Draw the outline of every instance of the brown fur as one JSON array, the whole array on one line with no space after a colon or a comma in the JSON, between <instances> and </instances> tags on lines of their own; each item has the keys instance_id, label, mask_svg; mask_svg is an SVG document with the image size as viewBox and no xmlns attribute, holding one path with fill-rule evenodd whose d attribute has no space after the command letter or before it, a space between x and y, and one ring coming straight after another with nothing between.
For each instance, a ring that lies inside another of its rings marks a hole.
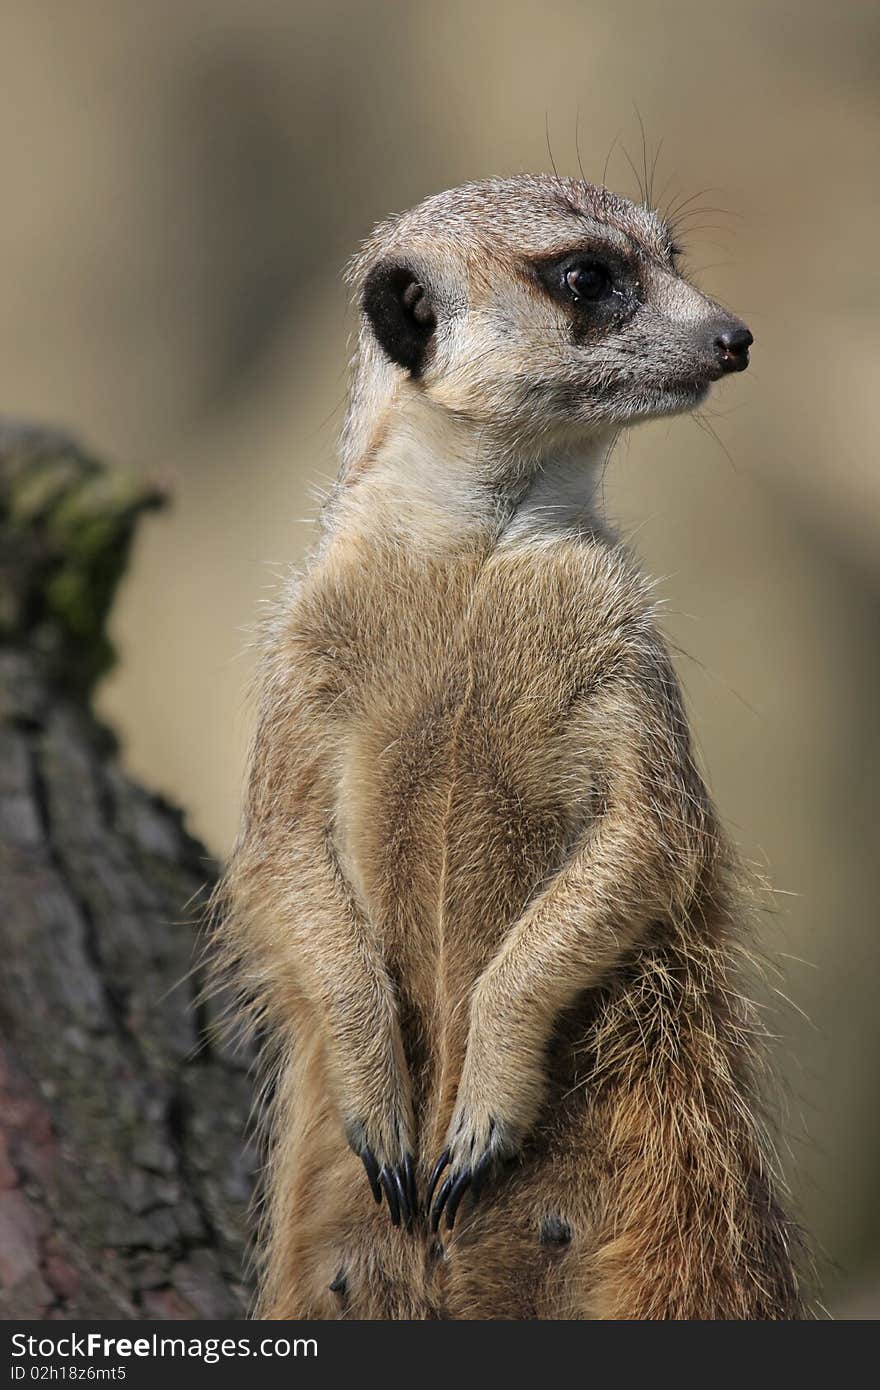
<instances>
[{"instance_id":1,"label":"brown fur","mask_svg":"<svg viewBox=\"0 0 880 1390\"><path fill-rule=\"evenodd\" d=\"M284 596L267 632L245 820L225 885L224 951L276 1052L270 1111L271 1154L262 1237L261 1314L281 1318L792 1318L802 1314L789 1225L775 1194L768 1147L756 1115L755 1022L735 980L742 907L729 852L693 758L679 688L655 622L648 587L591 511L588 464L611 446L607 428L694 402L658 403L658 367L643 365L666 315L677 384L692 327L719 310L670 269L663 226L653 215L586 185L527 178L446 193L379 231L354 270L355 287L382 256L407 250L438 311L437 344L421 381L385 361L363 323L340 488L327 515L325 540L305 575ZM516 258L566 243L578 218L591 245L613 234L631 246L646 307L610 334L573 346L564 309L545 303ZM421 1190L441 1148L451 1145L453 1168L487 1152L499 1160L477 1203L465 1196L453 1231L392 1228L385 1203L376 1207L347 1134L389 1165L416 1154ZM592 416L573 388L600 355L618 407Z\"/></svg>"}]
</instances>

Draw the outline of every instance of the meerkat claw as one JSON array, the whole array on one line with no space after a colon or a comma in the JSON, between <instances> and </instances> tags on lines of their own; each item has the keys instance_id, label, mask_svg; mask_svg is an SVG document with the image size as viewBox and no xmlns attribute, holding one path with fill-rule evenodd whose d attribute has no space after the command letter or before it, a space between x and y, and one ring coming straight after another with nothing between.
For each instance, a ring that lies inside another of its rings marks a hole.
<instances>
[{"instance_id":1,"label":"meerkat claw","mask_svg":"<svg viewBox=\"0 0 880 1390\"><path fill-rule=\"evenodd\" d=\"M432 1210L430 1223L432 1232L437 1233L443 1211L455 1182L454 1174L445 1179L439 1190Z\"/></svg>"},{"instance_id":2,"label":"meerkat claw","mask_svg":"<svg viewBox=\"0 0 880 1390\"><path fill-rule=\"evenodd\" d=\"M472 1186L474 1173L473 1169L467 1169L455 1181L449 1194L446 1206L446 1219L447 1229L452 1230L459 1205L467 1189Z\"/></svg>"},{"instance_id":3,"label":"meerkat claw","mask_svg":"<svg viewBox=\"0 0 880 1390\"><path fill-rule=\"evenodd\" d=\"M425 1203L426 1210L430 1211L435 1189L442 1173L449 1163L451 1154L449 1148L445 1148L443 1152L435 1165L430 1176L426 1192Z\"/></svg>"},{"instance_id":4,"label":"meerkat claw","mask_svg":"<svg viewBox=\"0 0 880 1390\"><path fill-rule=\"evenodd\" d=\"M463 1171L454 1171L445 1180L439 1190L431 1215L431 1230L437 1233L445 1209L447 1229L452 1230L460 1203L465 1193L472 1184L475 1170L468 1168Z\"/></svg>"},{"instance_id":5,"label":"meerkat claw","mask_svg":"<svg viewBox=\"0 0 880 1390\"><path fill-rule=\"evenodd\" d=\"M375 1157L370 1149L365 1148L359 1152L375 1202L381 1204L382 1195L379 1183L379 1169Z\"/></svg>"},{"instance_id":6,"label":"meerkat claw","mask_svg":"<svg viewBox=\"0 0 880 1390\"><path fill-rule=\"evenodd\" d=\"M405 1171L405 1166L403 1163L392 1168L392 1174L403 1222L409 1229L412 1224L414 1213L411 1201L408 1183Z\"/></svg>"},{"instance_id":7,"label":"meerkat claw","mask_svg":"<svg viewBox=\"0 0 880 1390\"><path fill-rule=\"evenodd\" d=\"M430 1225L433 1232L437 1232L445 1210L447 1229L452 1230L460 1204L466 1192L470 1189L473 1205L479 1200L484 1182L494 1167L501 1162L499 1153L485 1152L477 1163L462 1170L453 1170L441 1185L432 1209L431 1201L438 1178L448 1163L450 1155L447 1149L438 1161L431 1176L426 1200L426 1204L430 1211Z\"/></svg>"},{"instance_id":8,"label":"meerkat claw","mask_svg":"<svg viewBox=\"0 0 880 1390\"><path fill-rule=\"evenodd\" d=\"M400 1205L391 1169L384 1165L379 1174L379 1179L386 1196L392 1225L400 1226Z\"/></svg>"},{"instance_id":9,"label":"meerkat claw","mask_svg":"<svg viewBox=\"0 0 880 1390\"><path fill-rule=\"evenodd\" d=\"M413 1156L408 1152L404 1159L403 1167L404 1185L408 1195L411 1215L411 1225L415 1219L419 1210L418 1188L415 1173Z\"/></svg>"}]
</instances>

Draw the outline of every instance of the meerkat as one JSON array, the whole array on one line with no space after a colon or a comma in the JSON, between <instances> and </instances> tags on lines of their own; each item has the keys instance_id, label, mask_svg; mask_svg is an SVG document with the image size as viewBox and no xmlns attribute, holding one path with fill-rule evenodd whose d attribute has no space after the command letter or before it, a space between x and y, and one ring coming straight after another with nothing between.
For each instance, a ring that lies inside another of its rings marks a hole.
<instances>
[{"instance_id":1,"label":"meerkat","mask_svg":"<svg viewBox=\"0 0 880 1390\"><path fill-rule=\"evenodd\" d=\"M650 587L597 511L597 478L619 433L640 421L692 410L719 378L747 367L752 336L746 326L684 278L672 233L657 213L584 181L526 175L470 184L434 197L377 227L349 269L360 322L338 480L325 510L321 540L305 571L287 586L266 629L245 815L224 888L223 946L274 1055L258 1313L267 1318L742 1319L801 1317L795 1233L781 1206L756 1101L753 1019L733 970L744 918L734 860L695 762L679 685L656 621Z\"/></svg>"}]
</instances>

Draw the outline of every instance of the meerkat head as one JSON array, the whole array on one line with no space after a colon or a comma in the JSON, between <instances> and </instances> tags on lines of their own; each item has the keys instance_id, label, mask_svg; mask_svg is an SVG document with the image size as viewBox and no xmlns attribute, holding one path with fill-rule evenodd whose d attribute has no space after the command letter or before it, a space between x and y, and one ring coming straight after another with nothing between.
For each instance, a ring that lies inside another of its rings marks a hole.
<instances>
[{"instance_id":1,"label":"meerkat head","mask_svg":"<svg viewBox=\"0 0 880 1390\"><path fill-rule=\"evenodd\" d=\"M672 233L656 213L594 185L547 176L522 176L467 185L427 199L415 208L379 226L352 265L350 276L362 314L355 380L358 411L370 414L414 401L478 424L482 436L541 453L555 442L571 443L648 418L691 410L705 397L713 381L747 366L752 336L745 325L683 277Z\"/></svg>"}]
</instances>

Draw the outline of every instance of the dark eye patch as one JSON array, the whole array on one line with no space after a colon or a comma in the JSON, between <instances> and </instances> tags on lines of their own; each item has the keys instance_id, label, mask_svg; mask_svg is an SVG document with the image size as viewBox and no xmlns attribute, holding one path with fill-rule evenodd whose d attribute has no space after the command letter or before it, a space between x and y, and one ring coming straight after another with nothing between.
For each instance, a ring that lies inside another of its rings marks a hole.
<instances>
[{"instance_id":1,"label":"dark eye patch","mask_svg":"<svg viewBox=\"0 0 880 1390\"><path fill-rule=\"evenodd\" d=\"M554 300L570 312L573 322L573 336L578 341L623 320L637 308L639 283L635 261L604 245L595 243L571 248L560 254L532 258L526 265L527 275Z\"/></svg>"}]
</instances>

